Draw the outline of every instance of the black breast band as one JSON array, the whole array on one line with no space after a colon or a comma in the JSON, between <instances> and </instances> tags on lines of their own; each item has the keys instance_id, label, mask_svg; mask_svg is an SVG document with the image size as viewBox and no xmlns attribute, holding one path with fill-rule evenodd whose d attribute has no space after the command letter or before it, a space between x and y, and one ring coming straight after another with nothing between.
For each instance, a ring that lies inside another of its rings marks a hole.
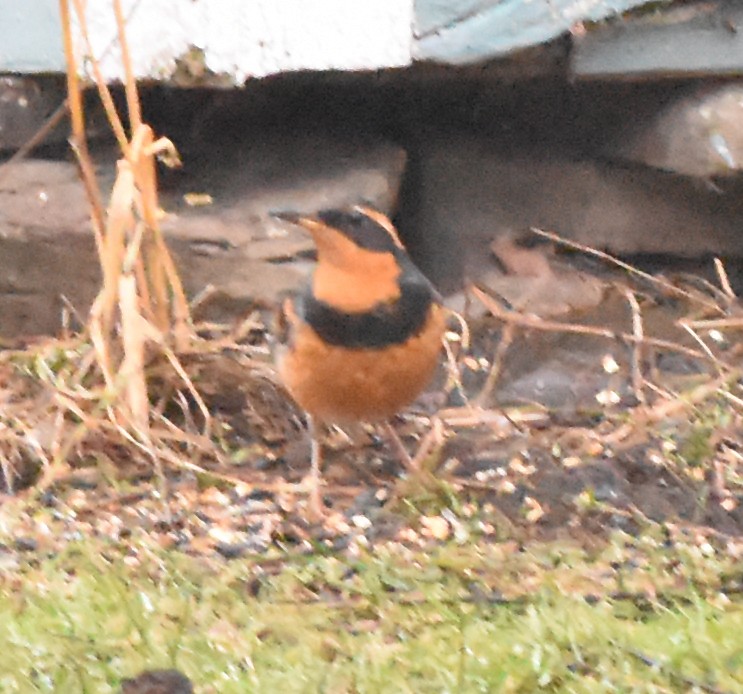
<instances>
[{"instance_id":1,"label":"black breast band","mask_svg":"<svg viewBox=\"0 0 743 694\"><path fill-rule=\"evenodd\" d=\"M309 290L298 298L295 305L298 314L326 343L351 348L381 348L403 343L420 333L426 322L432 304L437 301L435 291L428 280L413 266L405 269L400 280L401 297L392 302L379 304L369 311L361 313L348 313L336 309L327 303L316 299Z\"/></svg>"}]
</instances>

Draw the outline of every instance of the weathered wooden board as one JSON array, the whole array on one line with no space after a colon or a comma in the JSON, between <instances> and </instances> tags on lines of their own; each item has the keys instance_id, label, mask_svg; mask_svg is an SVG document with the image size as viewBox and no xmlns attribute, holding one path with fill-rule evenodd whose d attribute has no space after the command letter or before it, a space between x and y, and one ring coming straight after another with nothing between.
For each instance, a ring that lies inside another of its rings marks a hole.
<instances>
[{"instance_id":1,"label":"weathered wooden board","mask_svg":"<svg viewBox=\"0 0 743 694\"><path fill-rule=\"evenodd\" d=\"M480 62L507 55L521 49L544 43L571 29L580 22L598 21L644 4L648 0L459 0L447 2L443 0L415 0L415 25L416 39L413 49L414 60L460 65Z\"/></svg>"},{"instance_id":2,"label":"weathered wooden board","mask_svg":"<svg viewBox=\"0 0 743 694\"><path fill-rule=\"evenodd\" d=\"M122 0L135 76L150 80L170 80L183 63L195 63L196 78L208 73L217 77L208 83L223 86L241 85L248 78L299 70L368 70L409 65L413 14L413 0L367 0L356 2L344 0L167 0ZM65 65L56 0L0 0L0 72L63 72ZM115 41L116 27L111 1L86 3L86 19L94 53L101 58L101 69L107 79L114 81L122 77L120 54ZM77 48L81 58L87 51L78 35Z\"/></svg>"},{"instance_id":3,"label":"weathered wooden board","mask_svg":"<svg viewBox=\"0 0 743 694\"><path fill-rule=\"evenodd\" d=\"M415 0L415 18L414 29L416 36L421 37L441 29L453 26L471 16L482 12L496 3L491 0Z\"/></svg>"},{"instance_id":4,"label":"weathered wooden board","mask_svg":"<svg viewBox=\"0 0 743 694\"><path fill-rule=\"evenodd\" d=\"M245 79L295 70L366 70L409 65L416 60L458 65L482 62L549 41L584 21L597 21L643 4L649 0L356 0L188 0L121 0L127 18L135 74L143 79L172 81L180 65L196 62L197 76L214 75L209 84L227 86L244 83ZM49 0L0 0L0 72L63 72L64 61L56 2ZM87 2L88 30L97 55L105 55L101 66L106 77L114 81L121 76L118 48L110 45L116 33L110 2ZM81 56L86 49L80 44Z\"/></svg>"},{"instance_id":5,"label":"weathered wooden board","mask_svg":"<svg viewBox=\"0 0 743 694\"><path fill-rule=\"evenodd\" d=\"M389 67L403 67L417 61L456 65L477 64L547 42L588 22L599 22L648 4L646 0L356 0L211 0L122 0L127 17L135 72L138 77L190 85L189 75L182 75L184 65L195 68L194 83L228 86L244 83L245 79L294 70L367 70ZM743 73L743 0L700 0L695 4L669 1L653 5L655 11L593 27L582 37L575 31L572 73L582 78L717 74ZM65 68L56 2L49 0L0 0L0 72L61 72ZM110 45L116 32L110 2L87 3L89 30L96 54L105 55L101 66L110 81L121 78L119 51Z\"/></svg>"},{"instance_id":6,"label":"weathered wooden board","mask_svg":"<svg viewBox=\"0 0 743 694\"><path fill-rule=\"evenodd\" d=\"M585 79L686 77L727 74L732 75L743 74L743 3L739 0L706 1L692 4L686 4L630 19L622 20L591 29L586 35L576 41L571 57L571 71L575 77Z\"/></svg>"}]
</instances>

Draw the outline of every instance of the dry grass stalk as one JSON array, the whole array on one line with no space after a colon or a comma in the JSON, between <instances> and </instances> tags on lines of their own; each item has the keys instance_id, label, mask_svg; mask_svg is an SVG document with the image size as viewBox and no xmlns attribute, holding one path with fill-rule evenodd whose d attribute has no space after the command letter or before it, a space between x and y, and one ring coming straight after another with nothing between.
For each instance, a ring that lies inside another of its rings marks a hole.
<instances>
[{"instance_id":1,"label":"dry grass stalk","mask_svg":"<svg viewBox=\"0 0 743 694\"><path fill-rule=\"evenodd\" d=\"M13 167L25 158L47 139L47 138L54 130L67 116L70 112L70 102L69 98L65 98L57 107L32 136L6 161L0 164L0 185L4 182L12 172ZM106 56L115 44L115 39L110 41L101 53L99 60Z\"/></svg>"},{"instance_id":2,"label":"dry grass stalk","mask_svg":"<svg viewBox=\"0 0 743 694\"><path fill-rule=\"evenodd\" d=\"M106 208L87 147L85 117L72 28L74 12L83 49L90 55L83 0L59 0L67 62L68 102L72 126L71 142L87 197L103 283L87 322L87 334L40 341L19 351L0 351L0 402L4 403L0 420L0 474L9 493L15 480L39 474L34 493L75 473L76 461L101 461L104 474L115 463L160 471L164 464L229 480L196 463L218 463L223 454L211 438L210 414L177 354L193 353L196 370L201 354L218 355L224 349L242 349L229 339L214 342L194 340L188 305L174 264L161 234L155 157L178 158L170 141L157 137L142 121L119 1L113 0L125 71L129 136L96 61L91 55L90 63L104 110L121 149L116 180ZM167 403L174 402L183 409L183 421L177 426L162 413ZM161 391L155 398L151 390L156 382ZM247 372L253 363L248 353ZM194 417L193 403L201 416Z\"/></svg>"},{"instance_id":3,"label":"dry grass stalk","mask_svg":"<svg viewBox=\"0 0 743 694\"><path fill-rule=\"evenodd\" d=\"M86 52L102 104L121 151L116 180L106 210L86 143L85 120L73 34L70 0L60 0L67 68L68 95L72 126L72 142L89 202L103 280L101 289L93 304L88 325L97 365L102 375L111 404L108 411L116 424L135 431L142 442L149 440L150 408L145 370L148 359L147 347L156 346L172 363L177 363L173 352L165 349L172 335L175 351L185 350L189 341L189 311L184 291L159 226L160 212L157 186L155 157L162 156L177 162L177 155L171 142L164 138L156 139L150 127L142 122L140 103L131 63L120 0L113 1L125 78L124 82L130 133L129 138L93 51L87 29L84 0L72 0L80 39Z\"/></svg>"}]
</instances>

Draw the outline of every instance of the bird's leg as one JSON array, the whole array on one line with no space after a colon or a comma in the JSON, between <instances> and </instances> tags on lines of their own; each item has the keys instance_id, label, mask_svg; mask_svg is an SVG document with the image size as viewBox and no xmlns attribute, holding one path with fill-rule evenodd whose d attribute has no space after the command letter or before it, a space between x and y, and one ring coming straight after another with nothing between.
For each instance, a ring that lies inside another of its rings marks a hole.
<instances>
[{"instance_id":1,"label":"bird's leg","mask_svg":"<svg viewBox=\"0 0 743 694\"><path fill-rule=\"evenodd\" d=\"M325 515L325 511L320 488L321 482L322 447L320 439L320 434L318 425L311 416L307 415L308 432L311 439L311 466L309 484L309 510L312 517L316 519L321 518Z\"/></svg>"}]
</instances>

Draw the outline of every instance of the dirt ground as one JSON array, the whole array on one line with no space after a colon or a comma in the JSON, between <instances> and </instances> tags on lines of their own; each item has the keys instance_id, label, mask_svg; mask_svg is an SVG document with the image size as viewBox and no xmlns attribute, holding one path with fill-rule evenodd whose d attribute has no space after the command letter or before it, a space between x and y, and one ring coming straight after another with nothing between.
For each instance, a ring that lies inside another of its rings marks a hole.
<instances>
[{"instance_id":1,"label":"dirt ground","mask_svg":"<svg viewBox=\"0 0 743 694\"><path fill-rule=\"evenodd\" d=\"M55 396L49 368L63 373L65 356L43 341L20 352L5 351L2 391L6 404L33 402L33 421L14 425L26 443L24 455L9 457L9 437L3 443L16 490L3 496L9 508L23 508L15 549L49 549L85 533L124 540L136 525L155 535L163 546L192 554L219 554L229 558L286 545L345 547L355 538L413 542L454 537L475 526L486 541L570 538L593 544L615 529L633 533L658 525L735 543L743 533L738 346L729 334L681 329L680 321L709 314L722 293L703 281L619 275L614 270L593 273L603 288L597 305L553 320L500 305L498 319L481 310L469 318L469 346L455 320L448 338L452 354L432 388L394 422L410 450L430 446L421 475L407 478L394 454L373 427L328 431L324 478L328 517L317 525L307 521L304 478L308 470L309 444L300 414L276 381L272 371L270 313L255 311L238 325L228 326L230 341L213 326L200 326L198 348L180 358L210 414L209 433L194 398L159 375L163 364L151 363L149 371L157 408L170 431L163 459L154 462L116 434L74 427L73 416L64 425L48 406ZM35 449L61 446L70 452L66 460L39 462ZM638 317L646 331L638 338Z\"/></svg>"}]
</instances>

